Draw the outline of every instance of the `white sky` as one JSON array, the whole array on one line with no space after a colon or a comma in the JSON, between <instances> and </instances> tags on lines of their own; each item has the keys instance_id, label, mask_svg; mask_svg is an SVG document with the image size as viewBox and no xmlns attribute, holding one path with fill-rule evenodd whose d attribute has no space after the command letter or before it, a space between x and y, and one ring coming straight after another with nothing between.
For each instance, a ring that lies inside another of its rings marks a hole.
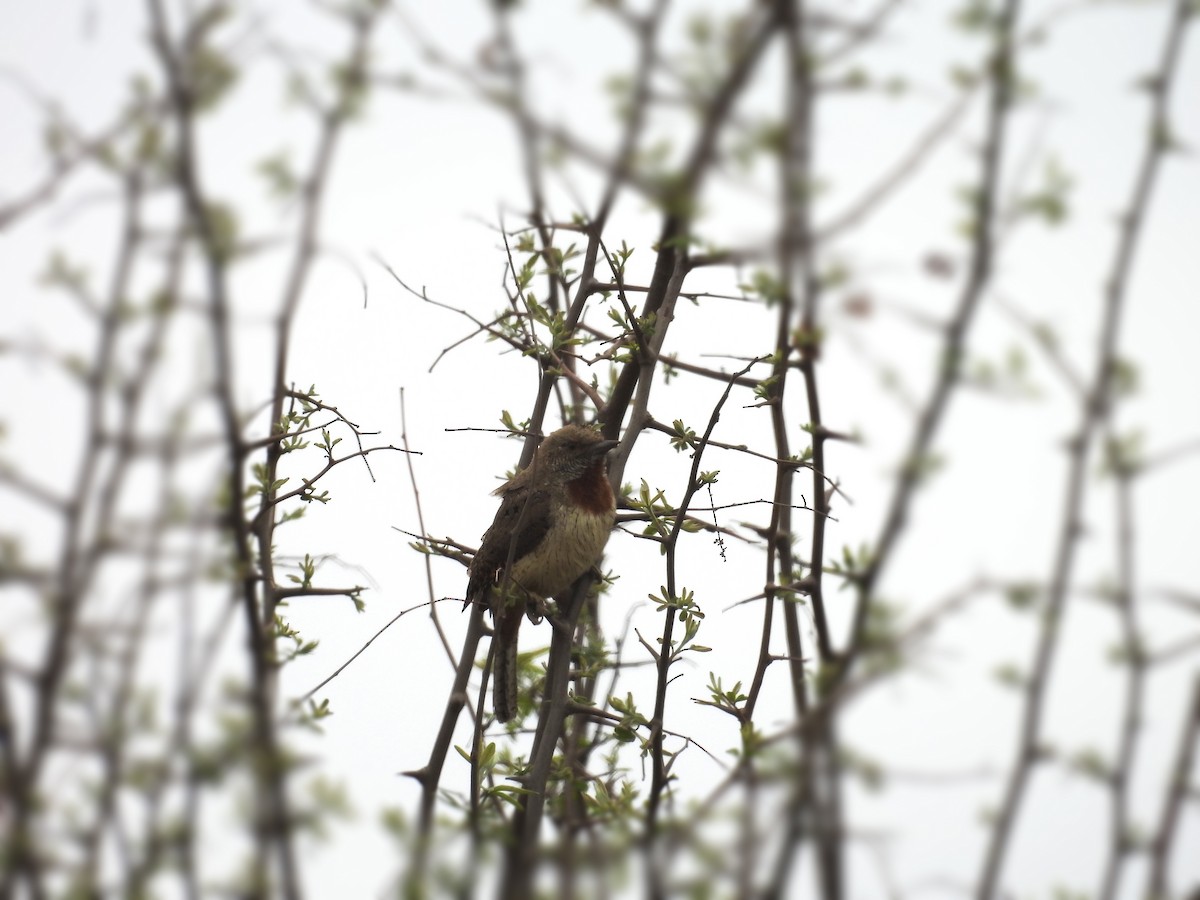
<instances>
[{"instance_id":1,"label":"white sky","mask_svg":"<svg viewBox=\"0 0 1200 900\"><path fill-rule=\"evenodd\" d=\"M427 372L440 350L465 334L465 321L401 293L369 258L376 251L408 282L481 317L501 306L502 252L488 222L518 220L524 191L510 126L469 103L378 94L363 127L349 133L333 179L324 235L366 273L371 293L365 311L358 281L338 261L318 268L298 323L290 374L387 442L399 442L398 390L403 386L428 531L471 544L491 521L495 478L515 461L516 445L454 428L496 426L501 408L525 418L534 378L530 364L481 343L457 350ZM1026 61L1045 98L1015 119L1009 161L1052 152L1075 180L1068 226L1052 232L1034 223L1016 233L997 274L995 293L1056 328L1075 367L1089 376L1102 290L1146 127L1146 98L1128 88L1157 59L1166 15L1160 3L1129 3L1073 16ZM914 895L933 896L975 879L985 834L978 812L998 803L1019 707L989 676L998 663L1029 666L1034 622L984 598L941 632L924 664L855 706L843 734L852 748L910 773L991 773L934 787L919 779L874 795L848 790L852 823L882 841L895 884ZM1025 341L1040 399L1020 403L968 390L957 395L936 447L949 464L918 500L881 593L916 614L974 577L1045 579L1059 525L1066 438L1078 419L1062 386ZM424 762L452 674L423 612L401 621L325 691L335 711L322 739L307 745L323 775L348 784L358 824L306 860L315 896L370 896L384 887L398 862L375 823L380 805L414 809L417 786L395 774ZM283 554L332 553L327 582L372 580L363 616L341 601L308 601L291 607L292 622L321 649L287 671L286 690L298 695L327 675L398 611L426 599L422 561L393 528L418 529L403 459L374 456L375 485L353 464L329 479L334 502L281 535ZM1118 412L1121 429L1141 429L1151 454L1200 438L1200 406L1195 401L1200 170L1193 152L1165 163L1133 280L1121 349L1140 369L1142 391ZM932 366L929 336L884 310L864 322L838 315L839 294L827 297L832 335L820 373L827 425L864 434L862 446L832 445L831 468L855 503L835 505L831 551L873 540L912 418L883 392L856 345L896 366L910 392L922 398ZM925 0L898 17L872 67L911 79L914 95L900 104L837 97L821 110L817 161L830 186L818 212L831 216L868 186L949 101L945 67L978 51L943 27L953 4ZM0 65L27 78L90 129L105 124L132 71L149 69L140 4L60 3L9 5L0 10ZM878 302L943 316L957 289L922 276L919 261L931 250L961 256L952 188L970 179L979 110L884 213L828 251L863 273L860 286ZM53 245L90 260L103 285L113 226L90 177L65 190L56 209L8 230L0 241L0 335L89 350L92 338L71 303L34 282ZM685 578L709 616L700 640L715 649L672 686L671 728L692 734L719 757L737 740L730 724L684 699L702 696L710 668L730 682L753 674L759 607L729 609L761 577L758 553L733 546L725 564L699 535L680 554ZM620 37L602 14L544 1L518 17L540 108L606 147L615 135L599 82L627 63ZM1050 766L1037 772L1005 871L1020 896L1047 897L1055 886L1094 891L1107 842L1107 797L1091 783ZM247 207L246 233L268 232L281 221L250 169L264 155L289 146L299 168L308 151L306 124L280 112L280 89L270 59L259 57L203 144L210 189ZM1197 621L1173 614L1149 593L1161 587L1195 590L1195 548L1200 529L1200 456L1143 479L1137 496L1143 621L1152 648L1197 632ZM1066 756L1092 746L1111 756L1124 695L1122 677L1104 659L1119 637L1114 613L1073 595L1048 712L1048 736ZM73 394L45 364L2 357L4 456L50 484L66 484L79 446ZM1153 672L1133 804L1139 825L1153 828L1195 658ZM668 347L687 355L761 353L768 344L770 313L722 302L681 306ZM0 81L0 204L41 178L37 112L11 82ZM247 409L266 394L262 323L275 300L282 258L271 259L236 284L245 324L236 377ZM663 581L657 548L617 533L608 554L621 579L605 603L606 626L617 631L631 605L644 632L659 629L643 598ZM473 60L488 27L476 3L408 4L427 34L459 58ZM1094 480L1075 583L1092 584L1114 572L1110 489ZM771 203L743 199L727 181L706 198L713 233L733 242L768 232ZM297 3L263 3L268 28L329 57L344 40ZM679 496L688 462L652 435L640 441L625 476ZM702 428L720 386L679 381L655 387L652 414ZM630 279L643 280L652 262L653 213L630 197L620 206L607 243L636 245ZM1174 128L1188 147L1200 146L1200 64L1193 32L1178 81ZM705 468L722 467L717 504L765 497L768 472L716 453ZM1023 337L994 305L986 305L971 343L973 355L997 361ZM54 547L50 521L19 504L0 505L1 530L21 532L33 557ZM178 391L209 365L201 331L173 345L169 371ZM734 396L715 436L732 441L764 433L765 416ZM378 37L387 69L421 69L394 21ZM883 896L874 855L856 849L851 874L854 897ZM1 620L9 647L33 647L34 619L14 604ZM464 577L457 565L434 562L436 596L461 596ZM788 721L781 671L773 675L763 727ZM714 763L689 750L693 784L713 784L722 774ZM1200 880L1200 857L1177 852L1176 885ZM829 586L832 615L845 624L849 595ZM1200 819L1193 811L1178 846L1200 843ZM1124 896L1142 891L1144 868L1130 864ZM440 613L453 636L466 627L454 604ZM744 108L770 108L775 95L759 86ZM1026 22L1057 6L1029 1ZM635 669L621 689L645 690ZM466 775L452 753L448 779ZM523 629L523 650L536 645L534 629ZM554 212L571 213L557 186ZM594 203L591 179L577 181Z\"/></svg>"}]
</instances>

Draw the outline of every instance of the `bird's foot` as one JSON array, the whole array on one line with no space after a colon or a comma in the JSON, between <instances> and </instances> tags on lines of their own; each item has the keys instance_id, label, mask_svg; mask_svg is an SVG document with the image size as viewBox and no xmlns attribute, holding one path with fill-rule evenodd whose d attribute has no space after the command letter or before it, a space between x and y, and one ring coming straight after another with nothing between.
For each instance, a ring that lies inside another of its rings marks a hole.
<instances>
[{"instance_id":1,"label":"bird's foot","mask_svg":"<svg viewBox=\"0 0 1200 900\"><path fill-rule=\"evenodd\" d=\"M526 617L534 624L540 624L545 617L553 617L557 611L553 603L539 598L532 598L527 601L526 608Z\"/></svg>"}]
</instances>

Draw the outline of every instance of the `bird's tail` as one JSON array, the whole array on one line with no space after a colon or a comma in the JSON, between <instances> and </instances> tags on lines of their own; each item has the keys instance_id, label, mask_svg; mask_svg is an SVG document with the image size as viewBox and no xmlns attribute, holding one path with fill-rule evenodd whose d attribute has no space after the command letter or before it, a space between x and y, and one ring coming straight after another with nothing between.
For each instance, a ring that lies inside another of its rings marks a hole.
<instances>
[{"instance_id":1,"label":"bird's tail","mask_svg":"<svg viewBox=\"0 0 1200 900\"><path fill-rule=\"evenodd\" d=\"M493 704L496 719L501 722L507 722L515 716L517 710L518 694L518 679L517 675L518 665L518 645L516 640L498 640L493 660Z\"/></svg>"}]
</instances>

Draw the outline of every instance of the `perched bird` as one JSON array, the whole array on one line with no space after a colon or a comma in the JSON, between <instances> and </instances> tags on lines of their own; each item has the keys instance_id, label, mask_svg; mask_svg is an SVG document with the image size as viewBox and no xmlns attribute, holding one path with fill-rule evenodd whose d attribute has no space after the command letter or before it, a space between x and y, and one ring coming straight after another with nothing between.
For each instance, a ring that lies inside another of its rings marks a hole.
<instances>
[{"instance_id":1,"label":"perched bird","mask_svg":"<svg viewBox=\"0 0 1200 900\"><path fill-rule=\"evenodd\" d=\"M518 632L527 608L536 612L544 600L561 594L599 560L615 521L615 504L606 469L606 454L618 444L585 427L569 424L546 437L527 466L493 493L502 498L499 509L470 565L466 601L488 605L494 617L493 700L496 718L502 722L512 719L517 707L517 660Z\"/></svg>"}]
</instances>

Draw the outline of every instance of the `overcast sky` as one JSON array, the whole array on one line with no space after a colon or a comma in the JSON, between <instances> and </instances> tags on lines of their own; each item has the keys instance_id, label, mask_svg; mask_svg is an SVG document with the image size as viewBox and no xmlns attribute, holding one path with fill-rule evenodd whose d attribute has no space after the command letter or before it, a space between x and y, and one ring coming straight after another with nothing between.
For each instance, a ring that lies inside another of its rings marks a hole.
<instances>
[{"instance_id":1,"label":"overcast sky","mask_svg":"<svg viewBox=\"0 0 1200 900\"><path fill-rule=\"evenodd\" d=\"M406 389L408 427L428 532L472 544L492 520L496 479L515 463L518 445L464 429L494 427L503 408L525 419L536 382L531 364L481 341L453 351L428 372L441 350L468 333L467 320L403 294L371 256L438 300L485 318L504 303L498 221L519 222L525 194L511 126L500 116L454 96L403 96L380 90L363 125L349 134L333 178L324 235L367 278L367 303L352 267L333 259L320 267L303 304L290 374L387 442L400 442L398 390ZM997 805L1020 707L990 676L997 664L1029 665L1036 622L984 598L948 625L921 666L861 701L843 733L848 744L913 776L877 796L850 788L851 820L869 836L852 855L854 896L880 897L879 846L899 887L936 896L938 879L967 884L976 876L984 836L979 811ZM1070 220L1055 231L1033 223L1011 236L991 296L1055 327L1078 371L1090 376L1103 286L1147 126L1146 98L1131 87L1159 56L1166 16L1162 3L1125 3L1066 18L1026 62L1042 93L1014 122L1009 171L1057 159L1073 181ZM995 302L985 307L971 344L973 357L998 361L1023 343L1037 398L1017 399L970 390L957 397L937 447L948 466L918 498L907 536L880 592L915 615L975 577L1045 579L1059 526L1066 439L1079 418L1067 390ZM891 365L913 397L924 397L933 367L931 336L903 314L946 315L956 287L927 277L921 262L931 252L962 259L953 188L971 179L978 109L881 215L827 251L855 271L876 312L865 322L844 314L837 291L828 296L830 337L821 371L829 427L862 433L861 445L833 444L830 467L854 505L835 500L830 547L873 541L913 416L880 385L875 363ZM397 860L375 824L379 806L414 807L418 787L396 773L423 764L452 674L423 611L404 618L324 691L337 715L310 746L322 774L349 785L358 825L307 860L316 896L369 896L384 888ZM1133 281L1121 353L1137 362L1141 390L1118 413L1120 428L1141 431L1151 454L1200 439L1196 338L1200 333L1200 164L1200 53L1192 33L1174 105L1175 131L1189 151L1166 161ZM343 601L306 601L290 609L293 623L322 646L287 672L285 691L298 696L329 674L397 612L426 600L423 561L395 529L419 530L404 460L375 456L373 484L360 466L344 466L330 481L335 501L288 530L282 554L330 553L323 578L372 584L362 616ZM903 103L835 98L819 113L818 165L828 183L818 214L832 218L877 177L949 102L948 65L975 58L980 48L944 27L953 4L924 0L896 19L872 64L912 85ZM151 70L140 3L57 2L0 9L0 62L93 130L108 122L133 72ZM115 237L103 181L90 175L72 184L51 209L0 235L0 336L88 351L94 336L71 303L35 281L52 246L90 261L102 284ZM681 563L708 617L702 639L714 649L673 685L673 729L695 735L719 760L695 752L686 760L697 786L714 784L736 735L731 724L684 699L703 696L710 668L733 680L750 677L760 618L757 605L738 606L759 552L734 544L724 562L704 535L685 544ZM628 49L604 14L544 1L517 16L541 110L606 148L615 138L602 80L628 65ZM244 82L202 143L210 187L245 210L245 233L269 233L281 218L252 170L256 161L287 146L302 165L311 136L300 116L282 111L280 78L256 36L248 37ZM1107 839L1106 796L1091 783L1050 766L1038 773L1006 872L1021 896L1048 896L1055 885L1092 891ZM1198 633L1197 620L1172 613L1152 592L1169 587L1194 590L1200 507L1200 455L1143 479L1138 492L1140 598L1152 647ZM1048 712L1049 736L1065 753L1115 747L1124 682L1105 658L1118 638L1116 615L1075 592ZM4 457L49 483L62 483L80 448L75 394L48 366L26 357L0 356ZM1156 819L1195 656L1155 672L1133 800L1135 818L1149 831ZM681 354L752 355L768 348L770 313L730 301L682 307L668 349ZM268 393L264 327L279 291L280 260L267 259L236 282L240 315L239 398L249 410ZM44 174L38 111L12 77L0 81L0 203L23 193ZM633 608L635 626L657 629L647 598L663 581L657 547L617 532L608 559L621 578L605 603L605 625L616 634ZM769 233L771 201L727 178L706 197L708 234L733 244ZM468 64L476 59L489 28L475 3L407 4L428 37ZM1112 486L1094 481L1076 580L1083 587L1113 576ZM343 37L296 3L260 3L264 29L327 57L343 47ZM679 496L689 461L652 436L640 441L624 477ZM653 415L702 428L720 386L683 380L655 388ZM630 280L648 278L656 218L640 199L623 200L608 240L635 246ZM151 395L162 408L211 364L200 328L174 342L167 383ZM762 498L764 470L716 454L718 505ZM18 503L0 503L2 530L22 533L33 556L50 552L57 537L48 519ZM426 69L400 26L392 21L379 34L381 66L448 83ZM765 433L765 414L732 401L715 437L732 442ZM462 568L435 560L435 596L462 597ZM37 639L33 618L0 611L7 644ZM1200 855L1181 853L1176 884L1200 881ZM790 719L781 679L763 724ZM455 602L440 611L454 641L466 626ZM749 110L775 102L769 78L746 98ZM1193 810L1179 846L1200 846L1200 818ZM851 594L829 591L832 614L844 625ZM555 214L570 216L567 189L554 186ZM594 179L576 172L574 185L594 204ZM1143 868L1132 865L1126 897L1141 891ZM1026 22L1059 5L1027 2ZM522 649L536 646L538 632L524 628ZM634 669L622 689L645 689ZM955 775L933 789L924 775Z\"/></svg>"}]
</instances>

